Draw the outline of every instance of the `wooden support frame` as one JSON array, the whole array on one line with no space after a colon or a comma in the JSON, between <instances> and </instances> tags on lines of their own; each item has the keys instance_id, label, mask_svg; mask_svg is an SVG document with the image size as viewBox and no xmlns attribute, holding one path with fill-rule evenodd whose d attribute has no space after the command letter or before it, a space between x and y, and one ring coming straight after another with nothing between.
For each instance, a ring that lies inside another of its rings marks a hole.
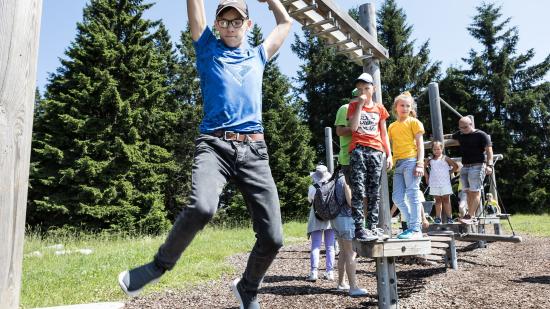
<instances>
[{"instance_id":1,"label":"wooden support frame","mask_svg":"<svg viewBox=\"0 0 550 309\"><path fill-rule=\"evenodd\" d=\"M28 180L30 162L32 127L39 39L42 4L42 0L0 0L0 36L2 40L0 47L0 181L0 217L2 221L0 225L0 308L5 309L14 309L19 307L25 226Z\"/></svg>"},{"instance_id":2,"label":"wooden support frame","mask_svg":"<svg viewBox=\"0 0 550 309\"><path fill-rule=\"evenodd\" d=\"M431 243L432 248L440 248L445 250L445 263L446 267L450 267L454 270L458 270L458 263L454 233L451 231L440 231L438 232L434 232L428 233Z\"/></svg>"},{"instance_id":3,"label":"wooden support frame","mask_svg":"<svg viewBox=\"0 0 550 309\"><path fill-rule=\"evenodd\" d=\"M389 58L389 54L386 48L379 44L375 36L371 34L362 27L345 12L340 9L333 0L288 0L281 2L293 18L303 25L303 28L309 30L315 35L320 36L327 40L327 46L336 48L338 53L344 54L352 61L363 66L363 60L374 57L380 60L384 60Z\"/></svg>"}]
</instances>

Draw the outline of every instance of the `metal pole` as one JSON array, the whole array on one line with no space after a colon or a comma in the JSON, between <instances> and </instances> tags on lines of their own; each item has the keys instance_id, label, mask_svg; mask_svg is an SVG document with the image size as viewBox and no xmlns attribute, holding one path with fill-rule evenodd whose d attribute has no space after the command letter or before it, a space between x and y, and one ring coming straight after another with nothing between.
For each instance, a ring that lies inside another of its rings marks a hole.
<instances>
[{"instance_id":1,"label":"metal pole","mask_svg":"<svg viewBox=\"0 0 550 309\"><path fill-rule=\"evenodd\" d=\"M331 127L325 127L325 140L326 158L327 168L331 174L334 170L334 160L332 144L332 131Z\"/></svg>"},{"instance_id":2,"label":"metal pole","mask_svg":"<svg viewBox=\"0 0 550 309\"><path fill-rule=\"evenodd\" d=\"M444 142L443 134L443 129L441 109L440 101L438 83L433 82L428 85L429 93L430 113L433 137L433 141L437 141Z\"/></svg>"}]
</instances>

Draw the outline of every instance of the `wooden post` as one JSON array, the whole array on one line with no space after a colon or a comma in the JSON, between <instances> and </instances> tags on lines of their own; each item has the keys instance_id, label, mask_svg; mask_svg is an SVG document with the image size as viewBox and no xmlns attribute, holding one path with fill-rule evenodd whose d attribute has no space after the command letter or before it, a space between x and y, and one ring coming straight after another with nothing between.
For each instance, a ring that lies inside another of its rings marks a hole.
<instances>
[{"instance_id":1,"label":"wooden post","mask_svg":"<svg viewBox=\"0 0 550 309\"><path fill-rule=\"evenodd\" d=\"M376 259L378 302L378 308L397 308L398 304L397 285L397 281L394 258L380 257ZM379 213L379 223L378 227L382 228L389 235L391 235L391 221L388 182L384 155L384 160L381 183L381 199ZM359 11L359 23L375 40L377 39L376 18L376 10L373 3L368 3L360 6ZM375 91L373 101L382 103L382 91L381 84L380 63L379 59L373 57L364 61L364 66L363 71L370 74L374 80Z\"/></svg>"},{"instance_id":2,"label":"wooden post","mask_svg":"<svg viewBox=\"0 0 550 309\"><path fill-rule=\"evenodd\" d=\"M0 225L0 308L5 309L19 308L19 298L21 286L21 277L27 196L28 179L30 160L33 111L35 96L35 85L42 0L0 0L0 170L0 217L2 221Z\"/></svg>"},{"instance_id":3,"label":"wooden post","mask_svg":"<svg viewBox=\"0 0 550 309\"><path fill-rule=\"evenodd\" d=\"M326 159L327 167L329 172L332 173L334 170L334 159L332 143L332 131L331 127L325 127L325 139Z\"/></svg>"},{"instance_id":4,"label":"wooden post","mask_svg":"<svg viewBox=\"0 0 550 309\"><path fill-rule=\"evenodd\" d=\"M444 134L442 120L441 108L439 92L438 83L433 82L428 85L429 95L430 111L432 130L433 137L433 141L445 142L443 136Z\"/></svg>"}]
</instances>

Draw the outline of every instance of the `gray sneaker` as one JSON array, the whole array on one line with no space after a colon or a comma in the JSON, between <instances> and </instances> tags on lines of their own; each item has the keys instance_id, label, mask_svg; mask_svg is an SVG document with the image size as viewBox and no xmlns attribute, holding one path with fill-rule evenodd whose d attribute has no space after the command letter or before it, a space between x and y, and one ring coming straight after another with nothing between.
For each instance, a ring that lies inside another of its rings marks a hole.
<instances>
[{"instance_id":1,"label":"gray sneaker","mask_svg":"<svg viewBox=\"0 0 550 309\"><path fill-rule=\"evenodd\" d=\"M389 237L384 231L382 228L372 228L370 231L371 234L377 237L378 240L385 240L389 238Z\"/></svg>"},{"instance_id":2,"label":"gray sneaker","mask_svg":"<svg viewBox=\"0 0 550 309\"><path fill-rule=\"evenodd\" d=\"M259 309L260 307L259 303L255 294L253 294L244 290L241 283L241 278L237 278L231 283L231 288L235 296L238 300L240 305L239 308L242 309Z\"/></svg>"},{"instance_id":3,"label":"gray sneaker","mask_svg":"<svg viewBox=\"0 0 550 309\"><path fill-rule=\"evenodd\" d=\"M371 231L372 230L362 229L356 229L355 232L355 239L359 241L373 241L378 240L378 236Z\"/></svg>"},{"instance_id":4,"label":"gray sneaker","mask_svg":"<svg viewBox=\"0 0 550 309\"><path fill-rule=\"evenodd\" d=\"M131 297L137 296L147 284L152 284L157 283L162 275L164 274L165 270L157 266L153 261L149 263L133 269L121 272L118 277L118 281L120 286L124 293Z\"/></svg>"}]
</instances>

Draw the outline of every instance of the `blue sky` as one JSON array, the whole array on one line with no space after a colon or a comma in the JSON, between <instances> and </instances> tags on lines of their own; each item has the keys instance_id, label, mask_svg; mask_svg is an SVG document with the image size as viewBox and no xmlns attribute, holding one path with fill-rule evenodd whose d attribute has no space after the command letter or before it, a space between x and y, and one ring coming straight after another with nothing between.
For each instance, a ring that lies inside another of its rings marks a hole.
<instances>
[{"instance_id":1,"label":"blue sky","mask_svg":"<svg viewBox=\"0 0 550 309\"><path fill-rule=\"evenodd\" d=\"M418 45L430 39L431 59L442 61L443 68L463 65L461 58L466 56L471 47L479 51L480 47L466 30L476 12L475 8L482 1L468 0L397 0L398 5L406 12L408 24L413 26L413 37ZM88 0L43 0L43 7L37 81L37 85L43 92L49 73L54 72L60 64L59 58L64 56L64 52L76 36L76 23L82 20L82 10ZM503 17L512 17L510 25L518 27L520 38L517 52L524 52L532 47L536 54L533 63L541 62L550 52L550 41L548 33L550 22L548 15L550 11L550 1L542 0L503 0L493 2L502 6ZM146 18L163 19L174 41L179 37L179 33L184 29L187 22L186 0L157 0L155 6L146 13ZM251 18L260 25L265 32L271 30L276 22L265 4L256 1L248 0ZM299 69L299 62L296 55L292 53L290 46L294 39L292 33L281 50L279 61L280 68L287 76L294 77ZM334 0L340 7L346 10L370 1L366 0ZM213 21L217 0L205 0L208 21ZM293 27L293 33L301 33L301 26L296 22ZM376 0L375 4L378 9L384 1ZM545 79L550 81L550 73Z\"/></svg>"}]
</instances>

